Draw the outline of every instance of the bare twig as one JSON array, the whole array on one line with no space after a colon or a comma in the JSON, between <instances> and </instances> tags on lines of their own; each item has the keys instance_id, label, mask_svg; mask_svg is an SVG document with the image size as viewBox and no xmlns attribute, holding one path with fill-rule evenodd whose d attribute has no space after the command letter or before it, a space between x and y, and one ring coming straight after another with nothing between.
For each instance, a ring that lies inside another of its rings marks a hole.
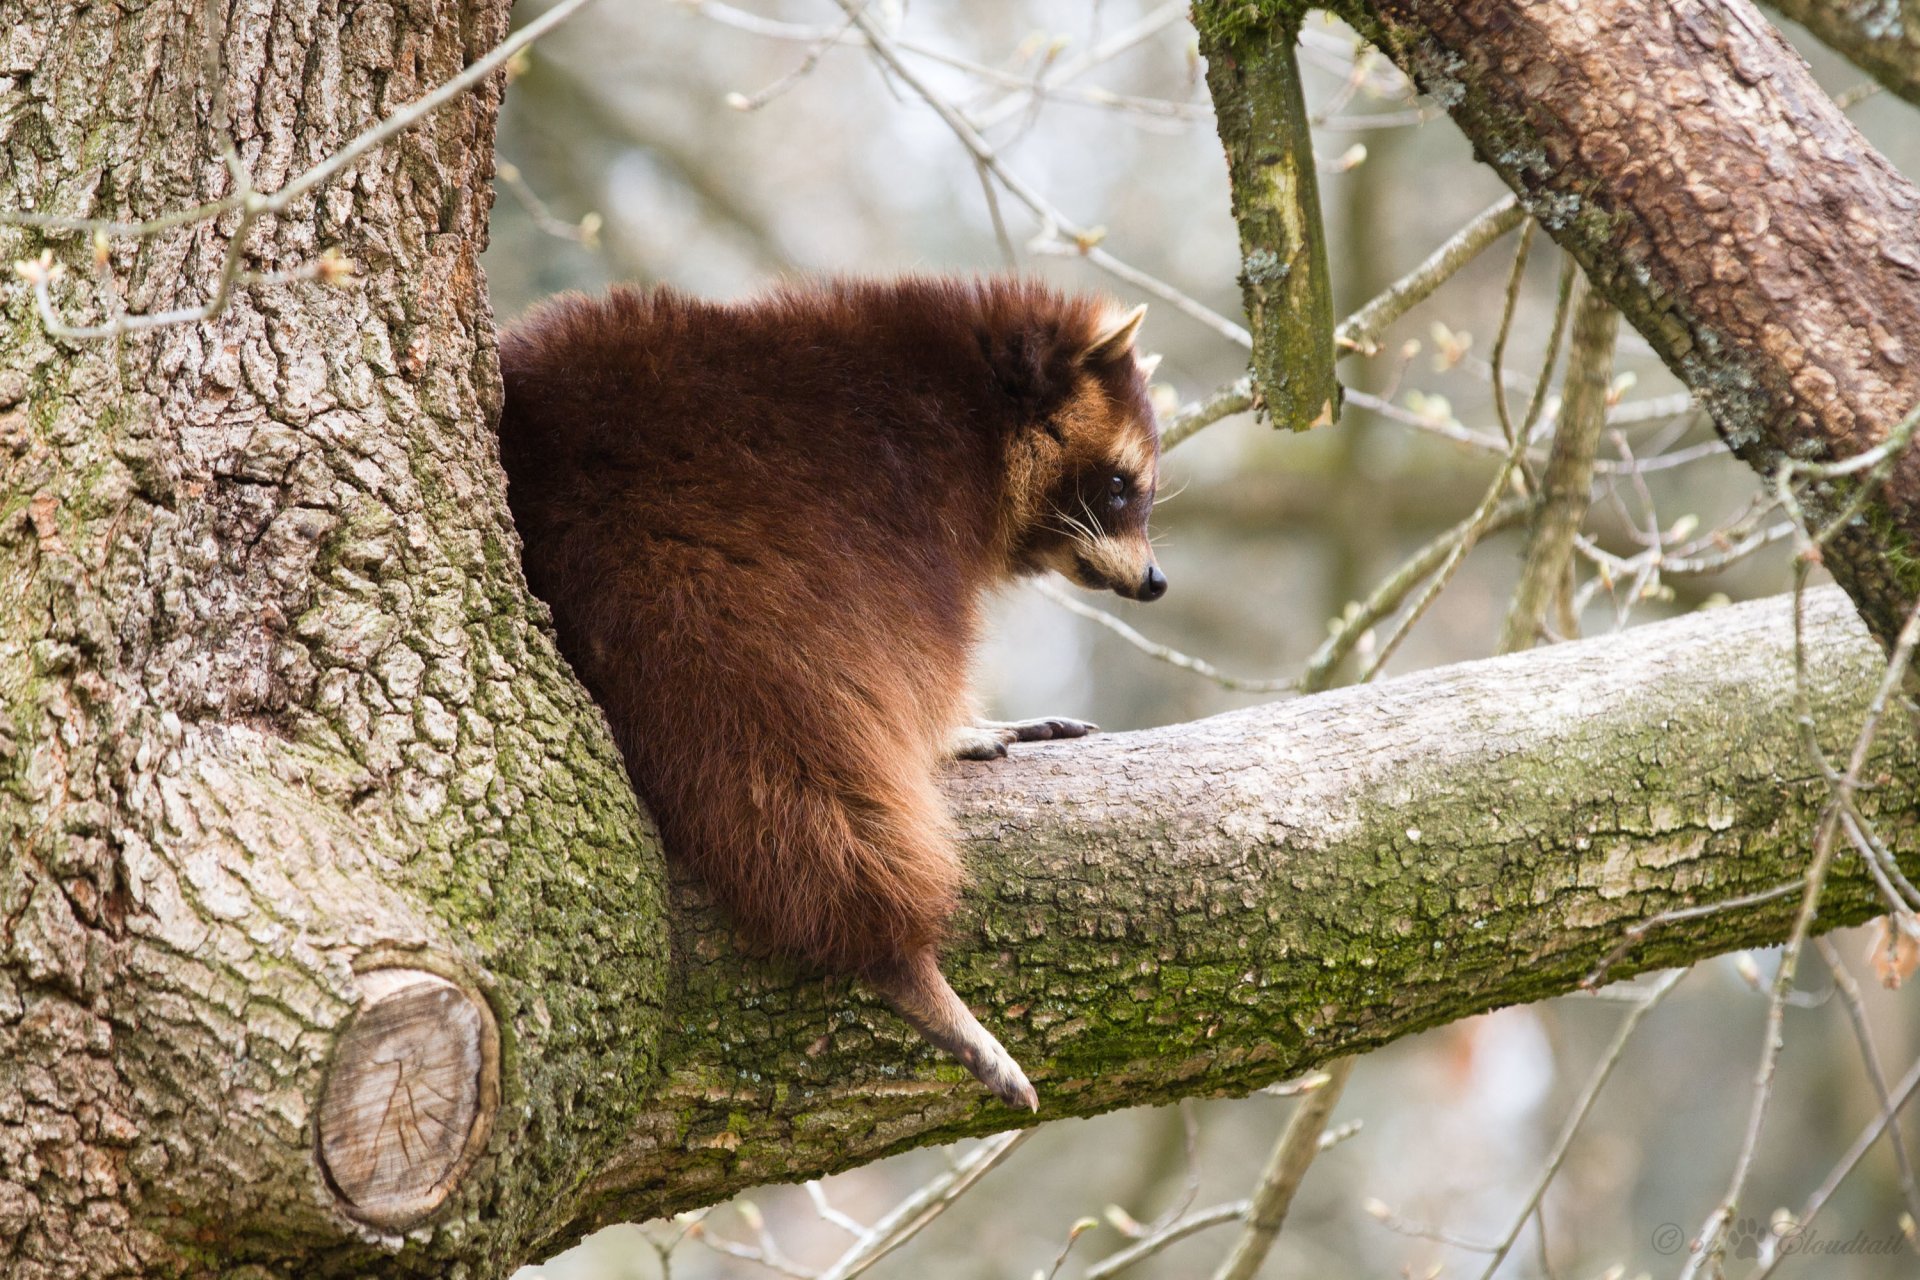
<instances>
[{"instance_id":1,"label":"bare twig","mask_svg":"<svg viewBox=\"0 0 1920 1280\"><path fill-rule=\"evenodd\" d=\"M1294 1111L1271 1156L1246 1216L1246 1229L1214 1276L1214 1280L1251 1280L1268 1254L1311 1162L1319 1152L1321 1134L1351 1074L1356 1058L1337 1059L1326 1068L1329 1079L1324 1086L1306 1095Z\"/></svg>"},{"instance_id":2,"label":"bare twig","mask_svg":"<svg viewBox=\"0 0 1920 1280\"><path fill-rule=\"evenodd\" d=\"M555 238L574 242L590 249L599 247L599 233L604 220L599 213L590 211L577 222L570 222L557 216L526 180L517 166L503 159L496 159L495 176L523 207L540 231Z\"/></svg>"},{"instance_id":3,"label":"bare twig","mask_svg":"<svg viewBox=\"0 0 1920 1280\"><path fill-rule=\"evenodd\" d=\"M1455 233L1414 270L1406 274L1340 324L1334 338L1339 347L1371 356L1377 352L1379 336L1388 326L1426 298L1492 244L1519 225L1527 216L1515 197L1509 196L1488 208Z\"/></svg>"},{"instance_id":4,"label":"bare twig","mask_svg":"<svg viewBox=\"0 0 1920 1280\"><path fill-rule=\"evenodd\" d=\"M1183 0L1175 0L1149 11L1137 21L1098 42L1083 53L1061 61L1045 76L1022 92L1011 94L980 111L977 117L978 126L983 132L1026 111L1031 94L1047 95L1093 69L1110 61L1154 36L1161 31L1187 19L1189 5Z\"/></svg>"},{"instance_id":5,"label":"bare twig","mask_svg":"<svg viewBox=\"0 0 1920 1280\"><path fill-rule=\"evenodd\" d=\"M1221 419L1250 410L1254 401L1250 377L1244 376L1217 389L1205 397L1182 407L1164 424L1161 435L1162 451L1171 450L1205 427Z\"/></svg>"},{"instance_id":6,"label":"bare twig","mask_svg":"<svg viewBox=\"0 0 1920 1280\"><path fill-rule=\"evenodd\" d=\"M1467 536L1484 537L1518 523L1531 508L1530 500L1515 497L1497 506L1482 522L1472 515L1416 551L1380 582L1366 600L1342 618L1338 627L1310 658L1298 683L1302 692L1319 692L1331 687L1335 672L1368 630L1394 611L1421 583L1444 565Z\"/></svg>"},{"instance_id":7,"label":"bare twig","mask_svg":"<svg viewBox=\"0 0 1920 1280\"><path fill-rule=\"evenodd\" d=\"M1083 602L1047 578L1034 580L1033 589L1056 605L1106 628L1140 651L1157 660L1194 673L1212 681L1227 689L1239 692L1264 693L1295 691L1299 682L1289 679L1252 679L1233 676L1220 671L1204 660L1151 640L1114 615Z\"/></svg>"},{"instance_id":8,"label":"bare twig","mask_svg":"<svg viewBox=\"0 0 1920 1280\"><path fill-rule=\"evenodd\" d=\"M1538 1211L1545 1193L1560 1169L1573 1142L1643 1018L1666 997L1687 971L1675 970L1662 976L1622 1021L1613 1039L1568 1117L1543 1168L1522 1208L1496 1247L1482 1274L1482 1280L1492 1280L1528 1220Z\"/></svg>"},{"instance_id":9,"label":"bare twig","mask_svg":"<svg viewBox=\"0 0 1920 1280\"><path fill-rule=\"evenodd\" d=\"M1866 1071L1882 1113L1889 1116L1888 1145L1892 1150L1902 1191L1910 1215L1920 1223L1920 1187L1916 1180L1872 1033L1860 987L1829 938L1821 937L1814 943L1830 973L1860 1050Z\"/></svg>"},{"instance_id":10,"label":"bare twig","mask_svg":"<svg viewBox=\"0 0 1920 1280\"><path fill-rule=\"evenodd\" d=\"M1510 429L1512 445L1505 460L1464 531L1426 587L1395 628L1361 677L1363 684L1377 676L1411 630L1452 579L1461 564L1487 530L1517 468L1521 465L1529 435L1541 409L1571 305L1574 277L1573 259L1565 256L1548 348L1544 356L1541 376L1524 422L1515 430L1503 415L1503 425ZM1503 332L1510 327L1512 311L1517 301L1517 294L1510 288L1501 327ZM1497 402L1502 395L1497 375L1494 382ZM1522 239L1522 252L1517 261L1523 256L1526 240Z\"/></svg>"},{"instance_id":11,"label":"bare twig","mask_svg":"<svg viewBox=\"0 0 1920 1280\"><path fill-rule=\"evenodd\" d=\"M1802 947L1809 934L1832 856L1833 843L1856 791L1887 704L1904 681L1916 646L1920 644L1920 599L1915 602L1893 646L1883 678L1857 732L1844 773L1836 775L1816 739L1808 703L1802 602L1810 569L1827 540L1863 509L1920 427L1920 406L1916 406L1879 445L1839 462L1825 464L1789 459L1776 472L1776 495L1792 517L1802 545L1794 564L1796 714L1808 756L1825 778L1833 795L1815 831L1812 861L1806 874L1801 906L1781 957L1772 987L1766 1031L1748 1122L1727 1192L1700 1231L1701 1244L1682 1273L1684 1280L1718 1269L1730 1226L1755 1159L1782 1045L1784 1013ZM1853 475L1864 475L1839 512L1817 531L1810 529L1792 483L1799 477L1827 479Z\"/></svg>"},{"instance_id":12,"label":"bare twig","mask_svg":"<svg viewBox=\"0 0 1920 1280\"><path fill-rule=\"evenodd\" d=\"M1709 903L1662 912L1642 920L1624 931L1620 943L1578 984L1584 989L1593 990L1601 985L1614 965L1618 964L1647 933L1661 927L1728 911L1737 911L1767 903L1804 890L1805 882L1803 878L1765 890Z\"/></svg>"},{"instance_id":13,"label":"bare twig","mask_svg":"<svg viewBox=\"0 0 1920 1280\"><path fill-rule=\"evenodd\" d=\"M1844 1180L1920 1091L1920 1061L1917 1061L1891 1092L1889 1103L1883 1107L1878 1117L1864 1128L1833 1168L1824 1182L1812 1194L1794 1221L1796 1229L1804 1231L1830 1200ZM1765 1280L1788 1254L1775 1252L1748 1280Z\"/></svg>"},{"instance_id":14,"label":"bare twig","mask_svg":"<svg viewBox=\"0 0 1920 1280\"><path fill-rule=\"evenodd\" d=\"M954 1167L911 1194L871 1228L870 1236L857 1242L819 1275L819 1280L852 1280L909 1240L1021 1145L1035 1131L1024 1130L995 1136L958 1161Z\"/></svg>"},{"instance_id":15,"label":"bare twig","mask_svg":"<svg viewBox=\"0 0 1920 1280\"><path fill-rule=\"evenodd\" d=\"M1160 1252L1181 1240L1208 1228L1230 1222L1244 1220L1251 1206L1251 1200L1240 1200L1220 1204L1182 1216L1131 1245L1104 1258L1090 1267L1085 1274L1085 1280L1106 1280Z\"/></svg>"},{"instance_id":16,"label":"bare twig","mask_svg":"<svg viewBox=\"0 0 1920 1280\"><path fill-rule=\"evenodd\" d=\"M904 84L930 106L975 160L1042 223L1042 230L1029 247L1034 251L1076 254L1113 275L1166 300L1175 307L1240 346L1251 347L1251 337L1245 328L1167 283L1137 269L1098 246L1105 230L1081 226L1067 217L1030 184L1006 167L973 120L941 95L902 58L893 41L855 0L836 1L866 38L874 55Z\"/></svg>"}]
</instances>

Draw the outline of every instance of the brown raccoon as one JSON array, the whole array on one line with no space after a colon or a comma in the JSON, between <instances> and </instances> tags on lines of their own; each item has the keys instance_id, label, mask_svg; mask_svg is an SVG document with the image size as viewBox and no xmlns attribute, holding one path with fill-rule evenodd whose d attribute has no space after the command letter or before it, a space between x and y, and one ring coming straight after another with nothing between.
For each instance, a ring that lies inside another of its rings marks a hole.
<instances>
[{"instance_id":1,"label":"brown raccoon","mask_svg":"<svg viewBox=\"0 0 1920 1280\"><path fill-rule=\"evenodd\" d=\"M501 338L505 399L499 439L530 587L551 606L562 649L607 713L635 784L658 823L670 855L690 866L759 946L871 983L932 1043L955 1056L1010 1105L1037 1107L1025 1074L952 992L934 958L963 879L951 824L934 780L943 758L1004 756L1007 742L1086 733L1092 726L1064 718L1008 724L976 721L965 678L986 590L1020 576L1056 569L1081 585L1147 601L1166 590L1146 535L1159 464L1157 429L1132 341L1142 315L1016 278L910 278L791 286L738 305L707 302L664 289L562 297L538 309Z\"/></svg>"}]
</instances>

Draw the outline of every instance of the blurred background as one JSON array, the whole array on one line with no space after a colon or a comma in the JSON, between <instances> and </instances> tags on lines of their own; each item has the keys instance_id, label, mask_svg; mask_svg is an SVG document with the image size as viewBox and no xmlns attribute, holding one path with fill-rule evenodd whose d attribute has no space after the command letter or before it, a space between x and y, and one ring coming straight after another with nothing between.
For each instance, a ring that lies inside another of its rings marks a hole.
<instances>
[{"instance_id":1,"label":"blurred background","mask_svg":"<svg viewBox=\"0 0 1920 1280\"><path fill-rule=\"evenodd\" d=\"M999 0L870 9L919 84L973 120L1000 164L1056 210L1052 227L982 169L917 89L880 65L833 0L624 0L592 6L517 62L500 125L498 195L485 265L503 324L555 291L654 281L730 298L806 273L1019 270L1151 307L1140 347L1163 354L1155 392L1168 415L1244 373L1245 351L1166 295L1239 323L1238 245L1195 36L1182 6L1123 0ZM1208 425L1165 458L1155 532L1172 591L1152 606L1082 596L1152 640L1240 677L1285 681L1395 565L1474 512L1502 461L1489 369L1519 235L1510 233L1382 335L1379 355L1345 359L1342 380L1377 399L1310 435L1281 434L1243 414ZM1478 1275L1525 1200L1569 1111L1631 1005L1614 991L1507 1010L1401 1041L1363 1060L1334 1118L1342 1140L1314 1164L1262 1276ZM1672 1274L1682 1263L1666 1224L1690 1237L1725 1190L1747 1114L1775 957L1763 953L1703 963L1646 1017L1500 1277ZM1080 1277L1166 1211L1247 1197L1294 1101L1261 1094L1047 1125L946 1213L866 1274L881 1277L1047 1276L1077 1220L1091 1219L1057 1272ZM1601 475L1575 574L1584 635L1787 589L1790 549L1747 467L1730 458L1638 335L1622 329ZM1506 192L1445 118L1344 27L1316 15L1302 38L1337 314L1349 315ZM910 1153L803 1188L768 1187L692 1220L617 1227L526 1275L565 1280L818 1274L853 1240L819 1205L869 1225L969 1148ZM1026 587L1000 598L978 685L1005 717L1070 713L1118 730L1192 719L1280 694L1239 692L1157 658L1105 625ZM1775 1099L1745 1205L1761 1225L1774 1205L1801 1207L1879 1106L1830 969L1810 953L1793 1006ZM1777 1276L1920 1276L1906 1194L1885 1143L1871 1149L1820 1214L1820 1238L1858 1248L1782 1259ZM1391 657L1385 675L1494 653L1520 564L1519 528L1484 539ZM1537 236L1521 277L1503 369L1516 419L1532 397L1554 331L1560 252ZM1913 108L1862 86L1863 75L1789 27L1823 83L1897 167L1920 176ZM1835 936L1890 1078L1920 1054L1913 997L1874 980L1865 933ZM1239 1228L1204 1229L1123 1274L1145 1278L1211 1274ZM1362 633L1336 678L1356 678L1396 623ZM1119 279L1074 248L1078 228L1134 274ZM1558 402L1557 376L1542 397L1543 450ZM1753 1269L1736 1231L1729 1274ZM768 1251L777 1269L725 1251Z\"/></svg>"}]
</instances>

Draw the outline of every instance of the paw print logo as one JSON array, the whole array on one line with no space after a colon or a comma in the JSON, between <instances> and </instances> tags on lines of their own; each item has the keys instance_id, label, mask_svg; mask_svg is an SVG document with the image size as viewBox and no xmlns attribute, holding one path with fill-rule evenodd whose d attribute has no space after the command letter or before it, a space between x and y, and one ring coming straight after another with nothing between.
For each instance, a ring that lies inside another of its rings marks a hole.
<instances>
[{"instance_id":1,"label":"paw print logo","mask_svg":"<svg viewBox=\"0 0 1920 1280\"><path fill-rule=\"evenodd\" d=\"M1738 1259L1753 1260L1758 1258L1761 1229L1757 1221L1750 1217L1742 1217L1733 1224L1729 1232L1729 1242L1733 1256Z\"/></svg>"}]
</instances>

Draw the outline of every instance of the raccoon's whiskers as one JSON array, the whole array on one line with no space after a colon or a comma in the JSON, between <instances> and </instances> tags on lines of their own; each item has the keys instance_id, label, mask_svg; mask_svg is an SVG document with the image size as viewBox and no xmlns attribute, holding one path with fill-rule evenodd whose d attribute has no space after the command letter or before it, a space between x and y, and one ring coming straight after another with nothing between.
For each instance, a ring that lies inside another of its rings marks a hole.
<instances>
[{"instance_id":1,"label":"raccoon's whiskers","mask_svg":"<svg viewBox=\"0 0 1920 1280\"><path fill-rule=\"evenodd\" d=\"M1053 513L1074 541L1090 549L1099 540L1099 535L1093 526L1084 523L1061 508L1055 507Z\"/></svg>"}]
</instances>

